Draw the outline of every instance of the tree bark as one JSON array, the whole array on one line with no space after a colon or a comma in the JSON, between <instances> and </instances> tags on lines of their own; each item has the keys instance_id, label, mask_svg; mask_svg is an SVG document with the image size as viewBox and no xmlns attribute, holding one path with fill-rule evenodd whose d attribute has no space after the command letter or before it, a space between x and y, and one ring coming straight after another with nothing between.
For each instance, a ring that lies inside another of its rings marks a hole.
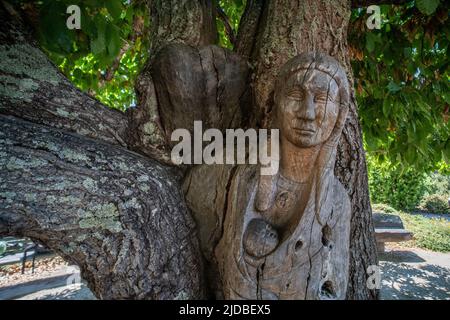
<instances>
[{"instance_id":1,"label":"tree bark","mask_svg":"<svg viewBox=\"0 0 450 320\"><path fill-rule=\"evenodd\" d=\"M170 168L165 167L154 161L117 147L10 117L0 116L0 234L26 236L43 243L60 254L66 259L80 266L83 279L87 280L89 288L101 299L197 299L203 297L202 266L195 226L184 203L178 180Z\"/></svg>"},{"instance_id":2,"label":"tree bark","mask_svg":"<svg viewBox=\"0 0 450 320\"><path fill-rule=\"evenodd\" d=\"M216 10L215 0L158 0L154 1L148 1L148 6L151 17L153 31L150 36L151 48L151 56L157 54L159 50L168 44L173 43L181 43L196 47L215 43L217 40L217 29L215 20Z\"/></svg>"},{"instance_id":3,"label":"tree bark","mask_svg":"<svg viewBox=\"0 0 450 320\"><path fill-rule=\"evenodd\" d=\"M139 75L136 84L136 90L138 101L138 108L129 111L128 116L130 127L130 147L135 150L157 159L165 163L170 163L170 154L169 145L161 119L161 113L159 100L152 76L152 69L155 58L161 49L171 44L182 44L195 48L214 44L217 40L217 29L215 21L216 9L215 0L158 0L146 2L151 19L152 31L150 35L150 56L144 68Z\"/></svg>"},{"instance_id":4,"label":"tree bark","mask_svg":"<svg viewBox=\"0 0 450 320\"><path fill-rule=\"evenodd\" d=\"M235 51L249 60L254 72L249 76L253 95L249 123L249 127L270 127L272 117L271 112L273 104L273 87L279 68L293 56L306 51L322 51L336 58L345 67L352 88L353 79L347 47L347 29L351 10L350 3L344 0L326 1L304 1L298 2L278 0L266 1L252 0L247 2L247 6L241 21ZM377 291L367 289L366 283L368 266L377 264L376 248L373 233L365 160L353 89L349 116L338 149L335 173L345 187L351 199L352 207L352 220L350 252L351 260L349 286L347 292L348 299L371 299L377 297ZM203 252L208 260L221 234L221 227L226 206L226 197L216 197L222 193L227 194L229 183L233 177L233 173L224 175L222 168L194 168L185 180L185 189L188 202L199 224ZM214 189L210 183L201 185L200 181L206 181L204 173L213 180L220 176L214 192L214 200L200 194L210 192ZM213 277L209 282L217 282L214 278L215 271L211 270ZM190 40L190 44L195 43L198 47L198 42ZM204 217L212 221L205 222Z\"/></svg>"},{"instance_id":5,"label":"tree bark","mask_svg":"<svg viewBox=\"0 0 450 320\"><path fill-rule=\"evenodd\" d=\"M122 148L127 145L127 121L123 114L109 109L73 87L49 61L30 38L16 12L9 8L9 13L1 3L0 13L4 26L0 32L0 189L0 234L26 236L43 243L60 254L66 259L80 266L83 277L97 297L105 299L198 299L204 296L202 263L195 226L180 191L179 171Z\"/></svg>"}]
</instances>

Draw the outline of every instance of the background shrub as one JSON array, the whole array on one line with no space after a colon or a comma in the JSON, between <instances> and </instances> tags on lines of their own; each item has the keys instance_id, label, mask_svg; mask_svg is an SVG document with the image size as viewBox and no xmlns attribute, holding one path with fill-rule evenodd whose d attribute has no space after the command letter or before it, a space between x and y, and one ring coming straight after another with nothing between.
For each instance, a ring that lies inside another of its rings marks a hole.
<instances>
[{"instance_id":1,"label":"background shrub","mask_svg":"<svg viewBox=\"0 0 450 320\"><path fill-rule=\"evenodd\" d=\"M368 160L368 173L370 194L372 203L383 203L388 204L398 210L411 210L417 207L425 194L427 190L426 185L426 175L413 169L400 169L393 166L388 163L378 163L374 161L369 157Z\"/></svg>"},{"instance_id":2,"label":"background shrub","mask_svg":"<svg viewBox=\"0 0 450 320\"><path fill-rule=\"evenodd\" d=\"M423 198L420 205L420 209L428 212L435 213L450 213L450 207L448 203L448 197L444 195L438 194L431 194L433 195L428 195Z\"/></svg>"},{"instance_id":3,"label":"background shrub","mask_svg":"<svg viewBox=\"0 0 450 320\"><path fill-rule=\"evenodd\" d=\"M372 211L375 212L391 214L398 214L398 211L386 204L373 204L372 207Z\"/></svg>"},{"instance_id":4,"label":"background shrub","mask_svg":"<svg viewBox=\"0 0 450 320\"><path fill-rule=\"evenodd\" d=\"M445 175L438 172L433 172L427 176L425 182L427 191L426 192L427 195L432 195L436 194L437 195L450 196L450 173L449 175Z\"/></svg>"}]
</instances>

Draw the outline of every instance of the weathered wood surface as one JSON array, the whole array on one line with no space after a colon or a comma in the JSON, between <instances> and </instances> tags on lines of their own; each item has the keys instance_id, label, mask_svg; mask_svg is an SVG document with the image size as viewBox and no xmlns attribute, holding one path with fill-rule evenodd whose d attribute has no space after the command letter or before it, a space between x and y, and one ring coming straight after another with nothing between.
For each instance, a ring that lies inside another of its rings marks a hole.
<instances>
[{"instance_id":1,"label":"weathered wood surface","mask_svg":"<svg viewBox=\"0 0 450 320\"><path fill-rule=\"evenodd\" d=\"M305 53L290 60L281 70L275 91L276 128L280 128L280 171L268 179L261 176L256 167L239 167L233 176L228 190L222 236L214 252L220 275L221 291L225 299L345 299L347 290L349 265L350 201L345 189L334 176L334 164L337 145L347 116L349 91L346 75L337 61L327 55L319 53Z\"/></svg>"},{"instance_id":2,"label":"weathered wood surface","mask_svg":"<svg viewBox=\"0 0 450 320\"><path fill-rule=\"evenodd\" d=\"M301 1L279 0L253 0L247 2L247 7L243 18L242 35L238 35L237 50L250 58L250 62L254 67L250 80L253 92L253 123L263 124L272 122L274 106L273 93L276 76L283 64L296 55L309 51L321 51L337 59L345 69L350 83L351 94L348 119L338 146L335 169L336 176L344 186L351 199L352 211L350 254L350 273L347 299L373 299L377 297L377 291L366 287L368 266L377 264L376 248L368 188L366 164L353 86L353 77L348 49L347 30L351 13L351 2L346 0L307 0Z\"/></svg>"}]
</instances>

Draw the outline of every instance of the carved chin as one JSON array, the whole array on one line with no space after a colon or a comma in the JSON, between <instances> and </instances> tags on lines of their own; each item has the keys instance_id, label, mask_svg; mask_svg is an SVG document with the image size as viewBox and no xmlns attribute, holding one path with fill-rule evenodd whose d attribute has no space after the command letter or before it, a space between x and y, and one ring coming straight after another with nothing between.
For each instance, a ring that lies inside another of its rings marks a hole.
<instances>
[{"instance_id":1,"label":"carved chin","mask_svg":"<svg viewBox=\"0 0 450 320\"><path fill-rule=\"evenodd\" d=\"M290 142L296 146L302 148L315 146L319 144L320 144L320 140L318 137L318 132L314 132L314 133L298 130L292 130L292 131L287 137Z\"/></svg>"}]
</instances>

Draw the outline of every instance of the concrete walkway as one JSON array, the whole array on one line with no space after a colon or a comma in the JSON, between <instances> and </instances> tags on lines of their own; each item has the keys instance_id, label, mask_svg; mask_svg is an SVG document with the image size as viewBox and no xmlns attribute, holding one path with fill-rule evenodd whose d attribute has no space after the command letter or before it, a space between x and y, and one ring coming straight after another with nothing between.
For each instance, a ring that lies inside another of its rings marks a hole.
<instances>
[{"instance_id":1,"label":"concrete walkway","mask_svg":"<svg viewBox=\"0 0 450 320\"><path fill-rule=\"evenodd\" d=\"M396 247L387 247L387 252L379 256L382 276L381 299L394 300L450 300L450 253L442 253L429 251L417 248L406 248Z\"/></svg>"}]
</instances>

